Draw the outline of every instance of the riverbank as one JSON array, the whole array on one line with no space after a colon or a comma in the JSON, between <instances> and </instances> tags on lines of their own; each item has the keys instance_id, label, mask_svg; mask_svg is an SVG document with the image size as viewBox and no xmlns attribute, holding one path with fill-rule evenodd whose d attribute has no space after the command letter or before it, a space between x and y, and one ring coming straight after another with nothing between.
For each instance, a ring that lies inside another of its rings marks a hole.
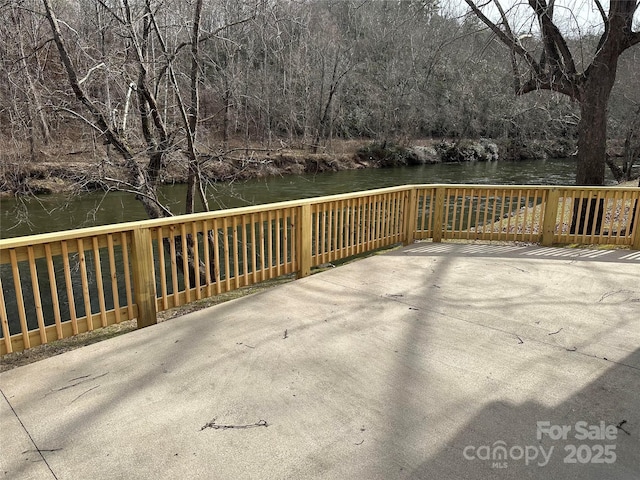
<instances>
[{"instance_id":1,"label":"riverbank","mask_svg":"<svg viewBox=\"0 0 640 480\"><path fill-rule=\"evenodd\" d=\"M128 181L128 170L119 159L97 159L92 155L82 156L71 154L59 154L57 155L44 155L36 162L17 160L2 162L0 174L0 195L7 196L30 194L34 195L107 189L109 184ZM358 161L353 154L314 154L282 149L276 150L250 149L231 155L203 155L201 166L202 173L210 182L219 182L257 178L273 175L285 175L368 168L372 166L368 162ZM167 166L162 172L160 182L164 184L186 183L188 176L187 162L175 155L169 155ZM141 167L146 163L140 160Z\"/></svg>"},{"instance_id":2,"label":"riverbank","mask_svg":"<svg viewBox=\"0 0 640 480\"><path fill-rule=\"evenodd\" d=\"M561 158L570 156L574 147L570 142L546 141L515 142L511 141L471 140L460 141L427 139L411 142L410 147L388 142L374 142L361 140L335 141L331 149L314 154L307 148L235 148L222 152L211 152L202 155L200 167L204 177L211 182L226 182L275 176L311 174L370 168L382 168L423 164L529 160L537 158ZM99 148L95 150L69 145L40 150L32 159L17 152L3 151L0 169L0 198L21 195L42 195L83 191L108 190L110 185L127 183L128 173L121 160L114 155L104 156ZM186 184L189 167L181 154L167 154L167 164L161 173L160 182L164 184ZM140 165L145 165L145 157L141 155ZM612 154L616 155L615 146L610 149Z\"/></svg>"},{"instance_id":3,"label":"riverbank","mask_svg":"<svg viewBox=\"0 0 640 480\"><path fill-rule=\"evenodd\" d=\"M0 196L29 195L41 195L79 191L107 190L110 184L128 181L128 169L118 161L112 161L87 159L83 160L57 158L35 162L4 162L0 174ZM357 162L352 156L344 155L310 154L304 156L285 152L277 152L273 155L267 153L259 157L251 149L248 156L241 158L206 158L201 167L203 175L211 182L219 182L257 178L273 175L285 175L345 170L371 167L365 162ZM164 184L186 183L188 175L186 162L177 160L169 162L159 181Z\"/></svg>"}]
</instances>

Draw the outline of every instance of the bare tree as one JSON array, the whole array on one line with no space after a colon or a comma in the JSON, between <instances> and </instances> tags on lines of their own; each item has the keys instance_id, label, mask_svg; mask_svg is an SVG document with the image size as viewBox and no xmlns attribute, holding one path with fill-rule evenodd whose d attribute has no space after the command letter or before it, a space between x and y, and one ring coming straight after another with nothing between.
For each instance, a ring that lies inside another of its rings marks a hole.
<instances>
[{"instance_id":1,"label":"bare tree","mask_svg":"<svg viewBox=\"0 0 640 480\"><path fill-rule=\"evenodd\" d=\"M141 201L148 215L153 218L170 215L169 211L161 203L158 199L154 181L157 176L161 163L162 152L155 148L150 152L150 160L147 172L143 170L136 160L135 156L124 140L95 102L87 95L82 86L90 72L83 79L79 79L77 72L67 48L65 40L60 30L58 20L52 8L50 0L43 0L46 16L50 24L53 37L70 84L76 98L86 109L90 114L93 120L92 125L104 136L106 141L115 148L125 161L130 171L131 179L130 185L133 189L137 199ZM153 101L146 87L142 71L138 83L139 95L143 97L146 93L149 101ZM143 122L148 119L146 110L142 109ZM136 51L141 57L142 53L139 45L136 45ZM125 8L129 4L124 0Z\"/></svg>"},{"instance_id":2,"label":"bare tree","mask_svg":"<svg viewBox=\"0 0 640 480\"><path fill-rule=\"evenodd\" d=\"M43 61L46 57L46 42L42 40L40 31L44 22L39 16L28 10L27 6L17 2L11 2L5 5L0 5L0 14L4 14L5 21L0 28L0 68L2 83L0 90L0 112L8 117L0 118L1 132L5 134L11 132L11 138L21 145L26 139L29 149L28 159L32 162L39 159L41 148L51 141L51 128L42 97L43 85L40 80L43 76L44 68Z\"/></svg>"},{"instance_id":3,"label":"bare tree","mask_svg":"<svg viewBox=\"0 0 640 480\"><path fill-rule=\"evenodd\" d=\"M465 0L477 17L490 28L493 32L510 50L513 60L515 87L516 94L520 95L537 90L551 90L568 96L579 103L581 116L578 131L578 161L576 179L578 185L604 185L607 131L607 107L610 94L615 82L619 57L624 51L640 42L640 32L633 32L634 15L640 4L635 0L610 0L608 14L599 0L592 0L600 14L604 29L590 60L580 68L564 35L554 20L555 0L527 0L537 21L543 48L536 60L533 52L525 47L515 26L498 0L494 0L493 4L500 14L500 22L494 22L484 13L477 1ZM522 63L526 65L527 75L523 80L518 67ZM521 62L516 61L517 56Z\"/></svg>"},{"instance_id":4,"label":"bare tree","mask_svg":"<svg viewBox=\"0 0 640 480\"><path fill-rule=\"evenodd\" d=\"M173 215L160 199L157 188L161 175L167 164L167 155L178 148L177 132L184 131L186 148L184 152L188 167L188 187L185 210L189 213L195 212L195 196L197 191L205 211L209 209L200 169L196 138L199 117L200 43L212 38L229 26L224 25L202 35L200 29L203 0L196 0L193 12L193 21L190 36L170 50L163 31L156 18L156 9L150 0L139 3L123 0L115 6L103 0L96 0L112 17L120 29L120 33L125 39L125 55L132 67L120 73L126 77L134 74L135 82L130 80L126 95L123 125L126 118L131 90L135 90L139 115L138 120L147 158L146 165L140 163L136 152L128 143L125 129L116 124L112 115L104 110L104 104L91 97L85 86L92 72L104 63L89 68L85 76L80 78L50 0L42 0L60 58L75 97L89 114L87 121L122 158L129 171L129 180L124 182L106 178L112 188L129 191L141 202L150 219ZM167 78L173 90L179 120L177 125L170 127L168 115L162 115L163 110L157 99L157 93L163 78ZM175 66L181 51L189 51L191 59L187 85L181 84ZM192 277L198 272L204 276L204 265L194 265L192 251L195 247L194 239L189 237L185 239L177 238L176 242L187 241L190 273ZM182 85L189 94L189 102L182 93ZM179 244L176 252L183 252ZM158 54L163 58L163 63L157 58Z\"/></svg>"},{"instance_id":5,"label":"bare tree","mask_svg":"<svg viewBox=\"0 0 640 480\"><path fill-rule=\"evenodd\" d=\"M372 138L407 141L429 137L508 137L509 152L524 152L525 159L540 138L563 146L558 154L573 152L580 110L590 109L593 87L603 77L601 65L614 35L602 39L591 31L565 34L562 14L560 0L517 4L529 14L528 20L544 28L517 23L511 9L500 14L494 2L492 18L503 42L510 45L511 60L493 32L472 15L460 19L433 0L382 1L362 0L343 2L276 0L184 0L70 0L62 3L50 0L81 95L69 85L65 62L60 62L41 0L23 0L3 5L8 21L0 30L0 136L22 146L21 155L28 159L28 138L44 145L45 124L56 142L36 148L53 156L64 155L67 142L93 141L93 152L101 157L100 171L128 166L127 182L102 182L106 187L130 190L144 200L149 216L168 215L168 204L156 207L155 188L170 175L189 184L190 195L180 206L180 213L206 208L206 184L197 172L213 170L201 162L215 157L230 162L244 161L254 147L318 145L334 138ZM618 63L619 74L609 104L609 132L623 138L632 117L626 96L633 102L640 100L630 87L637 73L635 49L628 49ZM591 136L582 133L580 152L593 160L597 149L582 145L605 137L599 126ZM594 183L590 162L581 162L580 183ZM614 2L607 17L608 30L615 33ZM531 90L553 90L553 94L523 94ZM86 128L75 128L83 122L94 129L90 138ZM513 100L512 72L519 98ZM542 32L548 32L553 41L542 42ZM530 5L549 7L537 13ZM594 115L583 114L581 125ZM605 161L600 155L598 176ZM108 129L102 128L98 112Z\"/></svg>"},{"instance_id":6,"label":"bare tree","mask_svg":"<svg viewBox=\"0 0 640 480\"><path fill-rule=\"evenodd\" d=\"M578 141L576 183L580 185L603 185L605 180L607 137L607 107L616 78L619 58L624 51L640 42L640 32L633 32L634 15L640 5L636 0L610 0L608 14L599 0L592 0L603 21L603 30L590 61L586 60L580 69L566 38L554 20L555 0L527 0L537 21L542 47L538 59L534 58L534 53L525 47L521 41L519 33L509 19L499 0L492 1L502 19L498 22L491 21L475 0L465 0L476 16L491 29L496 36L510 49L516 94L521 95L537 90L551 90L568 96L580 104L580 119L578 127ZM574 203L571 233L583 233L600 230L603 209L602 202L593 201ZM527 77L523 79L520 74L518 58L526 65Z\"/></svg>"}]
</instances>

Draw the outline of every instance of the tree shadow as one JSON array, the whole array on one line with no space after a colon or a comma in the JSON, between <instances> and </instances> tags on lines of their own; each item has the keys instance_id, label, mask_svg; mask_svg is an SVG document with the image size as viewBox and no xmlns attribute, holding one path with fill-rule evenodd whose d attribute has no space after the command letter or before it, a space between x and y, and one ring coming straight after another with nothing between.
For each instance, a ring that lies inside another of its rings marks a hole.
<instances>
[{"instance_id":1,"label":"tree shadow","mask_svg":"<svg viewBox=\"0 0 640 480\"><path fill-rule=\"evenodd\" d=\"M596 379L560 403L529 401L519 404L496 401L487 404L452 437L445 440L439 451L410 472L406 478L424 479L437 478L476 479L593 479L628 480L640 477L640 439L640 399L637 394L637 387L640 381L640 347L622 361L615 364ZM550 383L548 387L551 393L555 385Z\"/></svg>"}]
</instances>

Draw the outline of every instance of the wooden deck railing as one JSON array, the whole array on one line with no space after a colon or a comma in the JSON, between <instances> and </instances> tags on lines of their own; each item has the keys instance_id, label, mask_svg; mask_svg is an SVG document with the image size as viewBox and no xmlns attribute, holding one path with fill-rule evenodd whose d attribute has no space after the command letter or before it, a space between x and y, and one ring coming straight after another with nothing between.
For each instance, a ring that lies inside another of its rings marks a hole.
<instances>
[{"instance_id":1,"label":"wooden deck railing","mask_svg":"<svg viewBox=\"0 0 640 480\"><path fill-rule=\"evenodd\" d=\"M522 241L545 244L610 244L640 249L640 229L637 224L640 188L455 185L413 185L287 202L9 239L0 241L0 356L135 318L139 327L155 323L157 312L286 274L308 275L312 267L399 243L410 243L418 239L431 239L436 242L448 239ZM573 222L574 210L582 220Z\"/></svg>"}]
</instances>

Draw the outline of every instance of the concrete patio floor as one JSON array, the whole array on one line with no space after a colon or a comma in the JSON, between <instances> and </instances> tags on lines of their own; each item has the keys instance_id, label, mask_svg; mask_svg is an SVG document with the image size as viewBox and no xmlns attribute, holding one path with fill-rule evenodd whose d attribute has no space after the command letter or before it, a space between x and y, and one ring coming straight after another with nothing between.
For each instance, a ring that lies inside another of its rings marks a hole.
<instances>
[{"instance_id":1,"label":"concrete patio floor","mask_svg":"<svg viewBox=\"0 0 640 480\"><path fill-rule=\"evenodd\" d=\"M287 284L0 374L0 478L15 479L408 479L639 479L640 472L640 260L627 250L600 258L533 253L494 246L451 245L440 251L437 244L417 244L385 254L373 256Z\"/></svg>"}]
</instances>

